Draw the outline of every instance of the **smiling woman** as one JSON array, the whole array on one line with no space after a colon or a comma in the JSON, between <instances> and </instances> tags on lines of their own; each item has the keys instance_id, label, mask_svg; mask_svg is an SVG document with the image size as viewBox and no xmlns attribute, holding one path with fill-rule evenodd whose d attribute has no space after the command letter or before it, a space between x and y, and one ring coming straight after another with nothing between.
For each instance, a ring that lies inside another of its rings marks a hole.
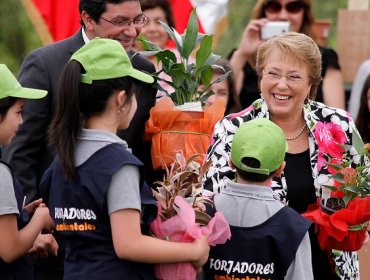
<instances>
[{"instance_id":1,"label":"smiling woman","mask_svg":"<svg viewBox=\"0 0 370 280\"><path fill-rule=\"evenodd\" d=\"M334 123L342 128L346 136L344 145L352 146L351 136L356 127L352 120L345 111L328 107L321 103L313 101L319 84L321 80L321 54L319 48L311 38L301 33L290 32L276 36L260 45L257 52L256 69L260 82L262 99L256 100L248 109L225 117L215 125L214 134L212 144L209 148L207 159L212 161L212 165L206 174L204 180L205 188L215 192L220 192L226 185L227 180L235 178L235 172L229 164L229 154L236 129L245 122L257 118L268 118L277 124L284 132L289 145L288 151L285 157L286 165L284 172L280 178L273 178L271 186L278 198L300 213L306 212L308 206L321 197L323 180L328 177L329 172L327 168L318 168L319 153L317 136L313 133L318 123ZM331 251L321 251L318 246L316 236L312 234L311 238L314 279L337 279L336 270L342 278L357 279L359 270L356 252L340 252L334 256ZM332 267L328 261L328 256L335 259L336 268ZM347 155L352 158L356 156L356 151Z\"/></svg>"},{"instance_id":2,"label":"smiling woman","mask_svg":"<svg viewBox=\"0 0 370 280\"><path fill-rule=\"evenodd\" d=\"M258 76L256 72L255 61L256 53L259 46L265 41L261 37L261 30L270 22L284 21L290 23L290 31L299 32L307 35L314 39L315 38L313 26L315 20L313 16L313 0L258 0L253 8L250 21L245 28L239 46L231 55L231 63L237 82L237 89L242 107L246 108L255 100L259 98L260 92L258 86ZM319 85L315 100L322 102L329 106L343 109L345 106L344 90L343 81L338 60L338 56L334 50L320 46L320 50L322 54L322 70L321 70L322 81Z\"/></svg>"}]
</instances>

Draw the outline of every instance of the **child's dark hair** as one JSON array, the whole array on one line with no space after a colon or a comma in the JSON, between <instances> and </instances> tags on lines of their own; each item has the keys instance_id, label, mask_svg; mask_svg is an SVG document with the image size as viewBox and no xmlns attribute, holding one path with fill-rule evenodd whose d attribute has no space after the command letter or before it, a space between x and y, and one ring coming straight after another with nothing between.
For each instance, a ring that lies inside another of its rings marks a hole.
<instances>
[{"instance_id":1,"label":"child's dark hair","mask_svg":"<svg viewBox=\"0 0 370 280\"><path fill-rule=\"evenodd\" d=\"M103 113L111 96L118 91L125 90L126 96L125 104L131 105L131 99L135 90L135 84L132 78L128 77L93 81L92 84L84 84L80 82L81 78L81 73L85 72L80 63L72 59L63 69L59 82L58 92L57 109L48 131L49 141L50 146L55 149L60 159L63 171L68 178L75 178L74 154L75 146L82 129L84 121L87 117L97 116Z\"/></svg>"},{"instance_id":2,"label":"child's dark hair","mask_svg":"<svg viewBox=\"0 0 370 280\"><path fill-rule=\"evenodd\" d=\"M1 99L0 100L0 122L5 118L7 114L9 109L14 105L19 98L13 97L6 97Z\"/></svg>"},{"instance_id":3,"label":"child's dark hair","mask_svg":"<svg viewBox=\"0 0 370 280\"><path fill-rule=\"evenodd\" d=\"M271 176L276 170L272 172L268 175L253 173L242 170L236 167L235 167L237 172L237 176L246 181L255 182L263 182L270 178ZM261 165L259 160L255 159L256 158L244 157L241 162L246 165L250 167L256 168L260 168Z\"/></svg>"},{"instance_id":4,"label":"child's dark hair","mask_svg":"<svg viewBox=\"0 0 370 280\"><path fill-rule=\"evenodd\" d=\"M370 88L370 75L368 75L367 79L366 79L361 93L360 102L360 106L358 114L356 121L356 126L360 134L363 139L364 143L366 143L370 142L370 132L369 127L370 119L370 115L367 98L367 93Z\"/></svg>"}]
</instances>

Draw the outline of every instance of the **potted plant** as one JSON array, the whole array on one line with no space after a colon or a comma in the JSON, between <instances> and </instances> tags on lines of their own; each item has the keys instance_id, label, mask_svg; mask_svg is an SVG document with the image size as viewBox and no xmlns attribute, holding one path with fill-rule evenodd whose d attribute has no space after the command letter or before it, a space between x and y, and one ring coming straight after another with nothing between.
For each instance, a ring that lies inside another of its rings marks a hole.
<instances>
[{"instance_id":1,"label":"potted plant","mask_svg":"<svg viewBox=\"0 0 370 280\"><path fill-rule=\"evenodd\" d=\"M152 190L157 201L158 209L158 215L155 221L151 225L151 232L158 238L180 242L191 242L199 237L203 234L209 234L208 241L211 246L224 243L230 238L231 234L227 221L221 213L217 212L211 217L203 211L199 209L200 204L205 205L213 206L213 202L210 198L200 196L203 190L201 182L203 175L210 166L210 162L200 164L194 160L199 157L204 158L204 155L195 155L186 160L182 153L177 153L175 162L170 167L166 169L166 176L162 182L157 182L158 185L157 190ZM171 279L190 280L195 279L196 271L191 263L181 263L177 264L160 264L155 266L155 271L157 279Z\"/></svg>"},{"instance_id":2,"label":"potted plant","mask_svg":"<svg viewBox=\"0 0 370 280\"><path fill-rule=\"evenodd\" d=\"M319 146L319 155L322 159L326 158L327 160L325 164L330 174L329 178L331 183L323 185L328 191L323 190L323 198L320 202L320 207L316 207L316 209L305 213L305 217L315 222L320 246L324 249L334 249L346 251L356 251L360 249L363 243L369 225L370 215L370 144L364 144L361 139L357 131L354 129L352 135L352 142L354 150L350 147L338 142L333 139L329 142L332 148L326 150ZM355 164L349 155L355 151L357 155ZM329 129L324 125L325 134L330 137L331 133ZM338 137L336 140L340 139L340 132L336 131ZM329 153L337 153L335 158Z\"/></svg>"},{"instance_id":3,"label":"potted plant","mask_svg":"<svg viewBox=\"0 0 370 280\"><path fill-rule=\"evenodd\" d=\"M176 45L176 49L172 50L168 49L163 50L154 44L141 37L141 41L145 51L139 53L145 56L155 56L161 68L158 72L152 74L158 81L157 85L158 89L165 93L165 97L159 99L151 111L146 127L146 140L152 140L152 160L154 169L163 169L173 163L176 152L181 150L187 158L195 154L204 154L208 147L215 123L223 117L226 105L221 101L216 102L208 108L203 108L204 102L213 92L209 90L210 86L225 79L230 73L226 73L212 83L213 68L223 68L215 64L220 57L212 53L212 35L198 33L198 22L195 8L190 15L187 28L182 35L165 23L160 22ZM166 83L169 87L164 88L161 84ZM195 59L191 57L195 52ZM203 85L202 90L199 85Z\"/></svg>"}]
</instances>

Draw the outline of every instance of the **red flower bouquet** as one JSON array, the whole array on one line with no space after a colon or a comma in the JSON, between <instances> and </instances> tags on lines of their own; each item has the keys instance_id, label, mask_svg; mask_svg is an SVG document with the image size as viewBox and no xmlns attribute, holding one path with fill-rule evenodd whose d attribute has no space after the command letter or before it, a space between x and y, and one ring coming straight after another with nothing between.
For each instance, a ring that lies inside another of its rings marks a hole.
<instances>
[{"instance_id":1,"label":"red flower bouquet","mask_svg":"<svg viewBox=\"0 0 370 280\"><path fill-rule=\"evenodd\" d=\"M320 246L323 250L328 250L335 249L345 251L356 251L360 249L366 236L366 232L369 224L370 214L370 196L363 198L357 198L350 201L346 208L336 211L332 215L328 214L320 208L319 203L316 205L316 209L310 209L312 210L303 214L303 215L310 220L315 222L316 227L318 231L318 238Z\"/></svg>"},{"instance_id":2,"label":"red flower bouquet","mask_svg":"<svg viewBox=\"0 0 370 280\"><path fill-rule=\"evenodd\" d=\"M202 191L201 178L211 164L209 163L202 165L193 160L200 155L195 155L186 161L182 153L177 153L175 162L167 172L167 176L163 182L158 182L159 186L156 191L153 192L158 204L158 215L155 221L151 225L151 232L158 238L180 242L191 242L199 238L204 234L208 234L208 242L210 246L225 243L230 238L231 234L229 226L226 220L222 214L217 211L212 218L197 208L199 203L206 204L214 204L209 198L199 196ZM191 263L176 263L172 264L160 264L155 266L155 271L157 279L170 280L168 279L187 280L194 280L196 277L196 271Z\"/></svg>"},{"instance_id":3,"label":"red flower bouquet","mask_svg":"<svg viewBox=\"0 0 370 280\"><path fill-rule=\"evenodd\" d=\"M370 217L370 165L369 156L370 144L364 145L356 130L353 131L352 143L354 147L343 145L347 140L339 125L319 123L314 132L319 144L318 151L319 156L318 165L318 169L327 168L329 174L330 184L324 186L328 191L323 190L323 194L322 199L307 212L302 215L315 223L321 248L328 250L335 249L345 251L356 251L360 249L366 237L366 233L368 229ZM356 165L353 159L357 159Z\"/></svg>"}]
</instances>

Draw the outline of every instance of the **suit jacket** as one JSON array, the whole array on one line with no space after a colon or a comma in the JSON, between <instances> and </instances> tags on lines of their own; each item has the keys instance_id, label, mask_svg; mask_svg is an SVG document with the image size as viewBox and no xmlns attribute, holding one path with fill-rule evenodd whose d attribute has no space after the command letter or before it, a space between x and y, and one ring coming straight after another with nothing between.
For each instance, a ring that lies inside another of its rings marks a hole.
<instances>
[{"instance_id":1,"label":"suit jacket","mask_svg":"<svg viewBox=\"0 0 370 280\"><path fill-rule=\"evenodd\" d=\"M47 130L56 109L58 81L61 73L64 67L74 52L84 45L81 29L72 36L62 41L39 48L30 53L23 62L18 75L18 79L22 86L47 90L49 94L44 98L36 100L26 99L24 103L23 118L24 122L20 127L16 135L11 144L4 149L3 153L3 157L14 169L20 180L28 202L34 199L38 196L38 186L42 175L53 159L55 154L53 150L48 147L47 142ZM125 140L138 158L143 161L146 166L151 166L150 153L150 143L143 143L143 135L145 123L149 116L149 110L155 103L156 93L156 89L149 84L140 83L136 95L138 108L128 129L119 131L118 135ZM154 65L143 57L137 55L133 57L132 63L134 68L151 73L155 71Z\"/></svg>"}]
</instances>

